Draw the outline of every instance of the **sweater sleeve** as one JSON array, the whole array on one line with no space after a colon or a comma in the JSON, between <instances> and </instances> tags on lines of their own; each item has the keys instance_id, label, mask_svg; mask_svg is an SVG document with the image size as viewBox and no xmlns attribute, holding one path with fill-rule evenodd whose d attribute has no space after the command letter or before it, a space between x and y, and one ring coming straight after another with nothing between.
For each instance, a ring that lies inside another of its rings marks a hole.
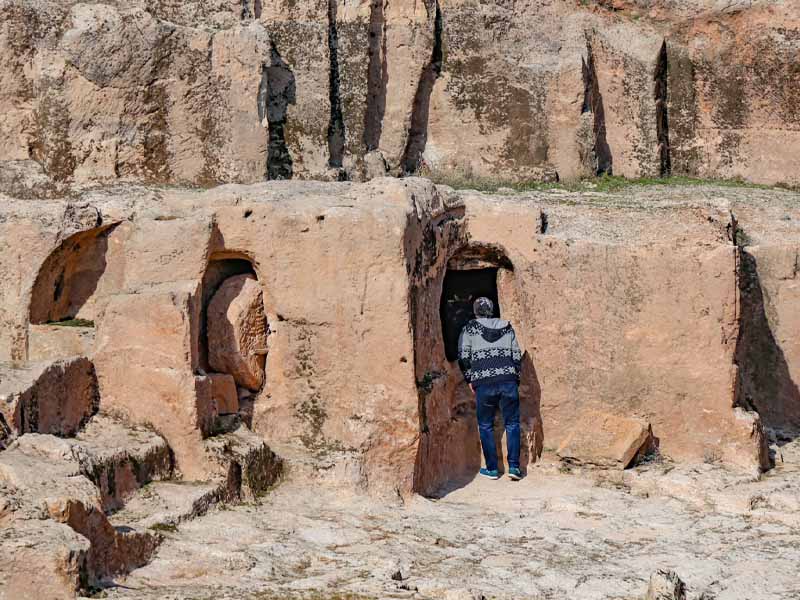
<instances>
[{"instance_id":1,"label":"sweater sleeve","mask_svg":"<svg viewBox=\"0 0 800 600\"><path fill-rule=\"evenodd\" d=\"M459 337L458 347L459 351L458 356L458 363L466 381L470 384L470 375L472 351L471 342L471 337L467 330L466 325L462 330Z\"/></svg>"},{"instance_id":2,"label":"sweater sleeve","mask_svg":"<svg viewBox=\"0 0 800 600\"><path fill-rule=\"evenodd\" d=\"M520 348L518 344L515 332L512 327L511 338L511 343L512 357L517 374L519 376L521 372L521 367L522 353Z\"/></svg>"}]
</instances>

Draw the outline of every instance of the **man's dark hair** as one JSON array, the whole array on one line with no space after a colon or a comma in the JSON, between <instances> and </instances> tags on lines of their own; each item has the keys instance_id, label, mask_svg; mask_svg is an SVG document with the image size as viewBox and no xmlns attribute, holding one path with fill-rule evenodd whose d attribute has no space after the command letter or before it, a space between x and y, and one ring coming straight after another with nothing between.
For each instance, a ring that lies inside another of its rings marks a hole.
<instances>
[{"instance_id":1,"label":"man's dark hair","mask_svg":"<svg viewBox=\"0 0 800 600\"><path fill-rule=\"evenodd\" d=\"M494 310L493 302L489 299L485 297L481 297L476 299L473 305L473 310L476 317L489 318L493 316Z\"/></svg>"}]
</instances>

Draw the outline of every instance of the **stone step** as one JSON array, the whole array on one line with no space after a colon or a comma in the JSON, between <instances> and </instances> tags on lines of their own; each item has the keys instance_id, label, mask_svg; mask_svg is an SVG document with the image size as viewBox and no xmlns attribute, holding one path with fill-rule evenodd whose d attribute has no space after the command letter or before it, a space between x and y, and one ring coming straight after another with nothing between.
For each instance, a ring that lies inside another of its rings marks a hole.
<instances>
[{"instance_id":1,"label":"stone step","mask_svg":"<svg viewBox=\"0 0 800 600\"><path fill-rule=\"evenodd\" d=\"M72 442L72 452L80 464L81 472L97 485L101 492L104 510L111 511L120 509L137 490L149 482L170 479L174 473L170 449L165 440L157 434L141 426L131 426L106 414L99 414L93 418Z\"/></svg>"},{"instance_id":2,"label":"stone step","mask_svg":"<svg viewBox=\"0 0 800 600\"><path fill-rule=\"evenodd\" d=\"M20 437L0 454L0 482L5 490L5 498L13 500L13 506L5 509L4 519L13 523L37 519L50 520L66 525L89 541L90 546L81 567L81 579L93 584L146 564L161 541L161 536L156 532L127 527L115 527L108 519L103 508L100 492L96 485L84 475L80 464L73 454L73 441L42 434L27 434ZM0 546L0 554L6 551Z\"/></svg>"},{"instance_id":3,"label":"stone step","mask_svg":"<svg viewBox=\"0 0 800 600\"><path fill-rule=\"evenodd\" d=\"M150 483L141 488L128 500L123 508L112 515L111 520L117 528L126 527L159 531L175 529L180 523L205 514L213 504L228 498L228 491L225 481L206 482L159 481Z\"/></svg>"},{"instance_id":4,"label":"stone step","mask_svg":"<svg viewBox=\"0 0 800 600\"><path fill-rule=\"evenodd\" d=\"M235 430L208 438L204 442L207 455L219 466L219 475L226 480L226 492L231 499L254 499L266 492L277 483L283 472L283 460L273 452L262 438L240 423Z\"/></svg>"}]
</instances>

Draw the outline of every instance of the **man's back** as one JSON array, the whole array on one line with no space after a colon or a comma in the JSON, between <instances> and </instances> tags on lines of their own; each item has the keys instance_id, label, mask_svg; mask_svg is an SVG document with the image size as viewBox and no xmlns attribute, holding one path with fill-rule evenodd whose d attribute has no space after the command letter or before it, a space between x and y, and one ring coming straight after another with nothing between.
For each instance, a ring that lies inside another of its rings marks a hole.
<instances>
[{"instance_id":1,"label":"man's back","mask_svg":"<svg viewBox=\"0 0 800 600\"><path fill-rule=\"evenodd\" d=\"M518 382L521 364L521 354L513 327L508 321L497 318L479 317L468 322L462 331L459 341L459 363L466 379L472 385L510 381Z\"/></svg>"}]
</instances>

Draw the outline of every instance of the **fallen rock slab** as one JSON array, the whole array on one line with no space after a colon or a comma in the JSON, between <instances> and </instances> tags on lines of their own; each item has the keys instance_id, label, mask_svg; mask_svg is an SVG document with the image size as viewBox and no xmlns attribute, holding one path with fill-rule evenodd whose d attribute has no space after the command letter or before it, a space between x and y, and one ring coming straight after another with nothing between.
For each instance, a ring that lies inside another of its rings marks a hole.
<instances>
[{"instance_id":1,"label":"fallen rock slab","mask_svg":"<svg viewBox=\"0 0 800 600\"><path fill-rule=\"evenodd\" d=\"M559 448L557 454L561 459L572 463L593 465L612 468L626 468L631 464L638 454L646 452L652 444L652 430L649 424L642 420L601 413L590 412L583 415Z\"/></svg>"}]
</instances>

